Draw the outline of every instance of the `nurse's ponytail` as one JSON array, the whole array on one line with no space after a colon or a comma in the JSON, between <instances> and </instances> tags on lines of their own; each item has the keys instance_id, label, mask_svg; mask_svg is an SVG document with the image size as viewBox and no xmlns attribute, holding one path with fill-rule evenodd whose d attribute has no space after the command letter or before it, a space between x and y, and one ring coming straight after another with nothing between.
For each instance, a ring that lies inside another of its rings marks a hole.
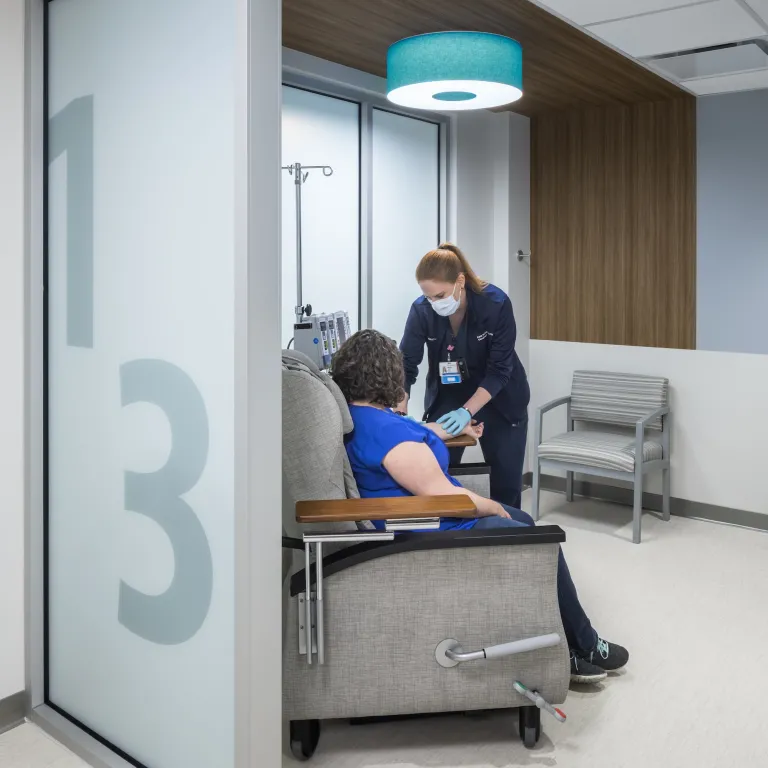
<instances>
[{"instance_id":1,"label":"nurse's ponytail","mask_svg":"<svg viewBox=\"0 0 768 768\"><path fill-rule=\"evenodd\" d=\"M438 248L427 253L418 264L416 271L416 279L418 283L424 280L433 280L443 282L455 283L460 274L464 273L467 286L475 293L481 293L488 284L476 275L460 248L452 243L441 243Z\"/></svg>"}]
</instances>

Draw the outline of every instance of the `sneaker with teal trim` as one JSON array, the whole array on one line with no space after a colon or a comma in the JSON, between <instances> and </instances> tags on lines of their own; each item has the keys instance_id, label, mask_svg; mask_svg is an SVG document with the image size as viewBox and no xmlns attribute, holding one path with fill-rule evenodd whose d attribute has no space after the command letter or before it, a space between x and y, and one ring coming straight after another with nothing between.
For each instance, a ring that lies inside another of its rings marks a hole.
<instances>
[{"instance_id":1,"label":"sneaker with teal trim","mask_svg":"<svg viewBox=\"0 0 768 768\"><path fill-rule=\"evenodd\" d=\"M570 657L570 679L572 683L587 684L595 684L607 678L607 672L593 664L580 657L575 651L571 650Z\"/></svg>"},{"instance_id":2,"label":"sneaker with teal trim","mask_svg":"<svg viewBox=\"0 0 768 768\"><path fill-rule=\"evenodd\" d=\"M607 641L598 637L595 645L593 649L587 653L579 653L579 657L590 664L595 666L607 672L614 672L619 670L627 665L629 658L629 654L627 650L621 646Z\"/></svg>"}]
</instances>

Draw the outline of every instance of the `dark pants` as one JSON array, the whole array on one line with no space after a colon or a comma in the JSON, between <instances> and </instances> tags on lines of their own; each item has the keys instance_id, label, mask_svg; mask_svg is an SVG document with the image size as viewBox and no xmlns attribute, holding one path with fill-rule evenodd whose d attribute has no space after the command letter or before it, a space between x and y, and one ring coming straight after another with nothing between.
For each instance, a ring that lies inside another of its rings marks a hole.
<instances>
[{"instance_id":1,"label":"dark pants","mask_svg":"<svg viewBox=\"0 0 768 768\"><path fill-rule=\"evenodd\" d=\"M560 549L557 578L559 607L569 648L579 651L589 651L593 649L597 640L597 635L579 601L578 595L563 554ZM507 519L496 517L486 517L479 519L474 529L487 529L521 527L535 525L533 520L525 511L505 506L506 511L511 515L512 519Z\"/></svg>"},{"instance_id":2,"label":"dark pants","mask_svg":"<svg viewBox=\"0 0 768 768\"><path fill-rule=\"evenodd\" d=\"M517 509L521 507L522 479L527 437L528 417L511 422L499 413L493 406L489 405L482 409L474 419L484 424L484 432L480 440L480 444L486 464L490 466L490 497L499 502ZM461 462L464 449L450 449L450 465L455 465ZM448 408L436 414L433 421L454 409Z\"/></svg>"}]
</instances>

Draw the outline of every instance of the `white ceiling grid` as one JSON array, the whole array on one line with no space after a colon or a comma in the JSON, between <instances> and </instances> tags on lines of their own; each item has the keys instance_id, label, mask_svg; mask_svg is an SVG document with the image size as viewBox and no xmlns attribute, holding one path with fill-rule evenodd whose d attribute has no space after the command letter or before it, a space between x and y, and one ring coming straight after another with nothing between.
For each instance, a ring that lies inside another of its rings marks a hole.
<instances>
[{"instance_id":1,"label":"white ceiling grid","mask_svg":"<svg viewBox=\"0 0 768 768\"><path fill-rule=\"evenodd\" d=\"M735 44L754 39L768 40L768 0L535 0L541 5L564 17L629 56L640 59L669 75L660 62L654 62L654 58L705 48ZM768 66L736 72L708 72L704 75L678 81L688 90L700 95L737 90L749 90L768 87ZM687 69L706 71L708 67L696 67L695 63Z\"/></svg>"},{"instance_id":2,"label":"white ceiling grid","mask_svg":"<svg viewBox=\"0 0 768 768\"><path fill-rule=\"evenodd\" d=\"M544 0L541 4L582 26L643 15L676 8L688 5L695 5L712 0Z\"/></svg>"},{"instance_id":3,"label":"white ceiling grid","mask_svg":"<svg viewBox=\"0 0 768 768\"><path fill-rule=\"evenodd\" d=\"M768 69L763 69L750 72L737 73L728 75L702 78L685 82L685 86L698 95L711 95L720 93L736 91L764 89L768 88Z\"/></svg>"}]
</instances>

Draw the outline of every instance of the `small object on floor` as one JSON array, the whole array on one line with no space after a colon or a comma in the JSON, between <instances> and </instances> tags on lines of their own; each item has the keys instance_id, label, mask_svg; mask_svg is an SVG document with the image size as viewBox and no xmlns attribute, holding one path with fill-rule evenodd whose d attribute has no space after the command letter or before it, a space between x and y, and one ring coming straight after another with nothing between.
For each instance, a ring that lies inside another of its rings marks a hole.
<instances>
[{"instance_id":1,"label":"small object on floor","mask_svg":"<svg viewBox=\"0 0 768 768\"><path fill-rule=\"evenodd\" d=\"M530 700L540 709L542 709L550 714L561 723L566 721L566 716L564 712L548 703L537 691L532 691L519 681L515 681L513 685L516 691Z\"/></svg>"},{"instance_id":2,"label":"small object on floor","mask_svg":"<svg viewBox=\"0 0 768 768\"><path fill-rule=\"evenodd\" d=\"M628 662L629 658L629 654L627 650L621 646L604 640L598 637L594 648L588 653L579 653L580 658L597 667L607 672L613 672L622 669Z\"/></svg>"},{"instance_id":3,"label":"small object on floor","mask_svg":"<svg viewBox=\"0 0 768 768\"><path fill-rule=\"evenodd\" d=\"M607 678L607 672L599 667L587 661L573 651L571 651L570 660L570 674L571 682L587 684L595 684Z\"/></svg>"}]
</instances>

